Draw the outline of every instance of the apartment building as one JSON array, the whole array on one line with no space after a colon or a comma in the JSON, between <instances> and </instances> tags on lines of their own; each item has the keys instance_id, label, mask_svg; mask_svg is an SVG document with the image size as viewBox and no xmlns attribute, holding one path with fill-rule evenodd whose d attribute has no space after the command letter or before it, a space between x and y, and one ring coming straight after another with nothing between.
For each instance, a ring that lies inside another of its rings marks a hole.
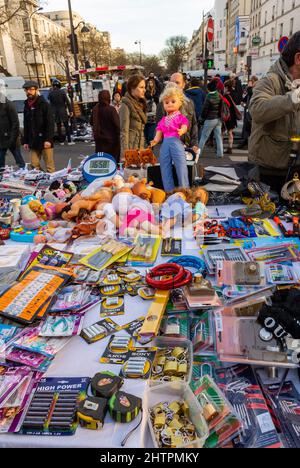
<instances>
[{"instance_id":1,"label":"apartment building","mask_svg":"<svg viewBox=\"0 0 300 468\"><path fill-rule=\"evenodd\" d=\"M215 27L214 46L214 57L215 69L223 73L227 67L227 52L226 54L227 36L226 32L227 30L227 0L216 0L213 11L213 15Z\"/></svg>"},{"instance_id":2,"label":"apartment building","mask_svg":"<svg viewBox=\"0 0 300 468\"><path fill-rule=\"evenodd\" d=\"M248 47L248 40L250 25L250 20L251 0L228 0L227 5L227 41L226 46L228 68L238 73L244 71L247 63Z\"/></svg>"},{"instance_id":3,"label":"apartment building","mask_svg":"<svg viewBox=\"0 0 300 468\"><path fill-rule=\"evenodd\" d=\"M278 41L283 36L291 37L295 32L300 30L300 0L258 0L258 6L255 3L257 0L253 0L253 10L256 6L256 11L260 20L259 26L250 30L250 39L252 44L254 37L258 37L260 43L257 51L253 58L252 67L252 72L261 75L266 73L275 61L279 58L280 54L278 48Z\"/></svg>"},{"instance_id":4,"label":"apartment building","mask_svg":"<svg viewBox=\"0 0 300 468\"><path fill-rule=\"evenodd\" d=\"M49 36L57 35L66 36L66 32L64 28L54 23L46 16L38 12L39 5L38 1L33 0L26 3L24 8L0 29L0 64L6 72L14 76L22 76L26 79L34 79L39 81L41 86L46 86L50 84L50 77L64 75L64 68L59 64L64 62L63 56L61 62L58 60L58 52L45 47L45 42ZM16 0L12 0L11 5L20 3ZM5 5L5 0L0 1Z\"/></svg>"}]
</instances>

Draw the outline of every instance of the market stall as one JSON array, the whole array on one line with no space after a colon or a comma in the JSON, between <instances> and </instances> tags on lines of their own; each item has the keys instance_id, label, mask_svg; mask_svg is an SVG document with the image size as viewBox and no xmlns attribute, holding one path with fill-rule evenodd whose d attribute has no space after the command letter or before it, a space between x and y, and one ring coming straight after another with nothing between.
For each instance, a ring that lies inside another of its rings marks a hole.
<instances>
[{"instance_id":1,"label":"market stall","mask_svg":"<svg viewBox=\"0 0 300 468\"><path fill-rule=\"evenodd\" d=\"M260 193L256 185L237 204L207 206L208 198L218 199L199 186L191 190L176 190L171 196L134 177L125 181L108 155L95 155L87 160L80 169L46 177L36 172L13 174L8 169L0 185L2 237L5 244L0 247L0 447L7 447L195 447L299 447L299 385L300 337L297 310L300 294L299 220L296 215L296 198L285 206ZM292 198L289 184L287 198ZM272 418L266 399L272 407Z\"/></svg>"}]
</instances>

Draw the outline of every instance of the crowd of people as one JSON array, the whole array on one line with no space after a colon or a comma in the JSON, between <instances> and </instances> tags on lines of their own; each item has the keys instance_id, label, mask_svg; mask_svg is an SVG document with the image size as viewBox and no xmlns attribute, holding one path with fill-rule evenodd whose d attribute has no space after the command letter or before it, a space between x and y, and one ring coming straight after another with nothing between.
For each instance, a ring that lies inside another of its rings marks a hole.
<instances>
[{"instance_id":1,"label":"crowd of people","mask_svg":"<svg viewBox=\"0 0 300 468\"><path fill-rule=\"evenodd\" d=\"M91 119L97 152L106 152L112 154L118 162L123 161L127 150L153 147L160 159L163 182L166 189L170 189L175 184L169 171L174 163L181 186L188 186L185 150L203 155L205 145L216 146L217 157L222 158L224 154L233 154L234 133L239 121L243 119L243 131L240 149L247 149L249 143L249 159L258 165L263 179L268 179L271 173L282 179L282 173L288 166L291 133L300 135L300 87L294 83L300 80L300 31L289 40L280 58L265 77L259 81L253 75L244 89L238 77L232 73L226 81L216 74L205 87L204 81L193 77L189 79L182 73L175 73L170 77L157 79L153 73L146 78L140 74L134 74L127 80L117 80L113 93L103 89L99 94L99 100L93 109ZM21 151L21 143L25 151L30 151L32 168L41 169L42 158L47 172L53 172L55 168L53 153L55 123L57 127L59 143L72 144L69 122L73 112L70 101L58 82L54 82L47 101L39 92L38 85L35 81L27 81L24 85L26 99L24 109L24 132L21 142L18 116L13 104L4 96L0 95L0 167L5 167L5 154L10 150L19 168L24 168L25 164ZM228 135L228 146L224 152L224 134ZM244 107L243 115L240 106Z\"/></svg>"}]
</instances>

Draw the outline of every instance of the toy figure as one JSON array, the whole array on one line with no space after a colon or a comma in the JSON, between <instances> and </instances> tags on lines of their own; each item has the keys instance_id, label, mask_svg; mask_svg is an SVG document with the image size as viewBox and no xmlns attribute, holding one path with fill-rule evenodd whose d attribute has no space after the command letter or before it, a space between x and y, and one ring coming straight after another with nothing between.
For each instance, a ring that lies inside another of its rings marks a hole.
<instances>
[{"instance_id":1,"label":"toy figure","mask_svg":"<svg viewBox=\"0 0 300 468\"><path fill-rule=\"evenodd\" d=\"M189 188L189 182L187 165L184 146L180 139L187 132L189 124L188 120L179 110L182 106L184 102L184 94L179 88L172 86L165 89L160 99L167 114L159 123L157 127L157 132L155 137L151 144L152 147L161 142L162 138L164 138L160 151L160 162L162 178L165 191L170 191L174 190L175 186L173 175L173 163L175 166L180 187Z\"/></svg>"}]
</instances>

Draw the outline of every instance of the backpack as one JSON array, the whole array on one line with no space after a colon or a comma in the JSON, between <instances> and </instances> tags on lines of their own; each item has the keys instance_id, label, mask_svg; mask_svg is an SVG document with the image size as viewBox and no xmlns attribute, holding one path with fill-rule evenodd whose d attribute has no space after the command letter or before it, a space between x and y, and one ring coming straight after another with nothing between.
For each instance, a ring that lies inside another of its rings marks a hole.
<instances>
[{"instance_id":1,"label":"backpack","mask_svg":"<svg viewBox=\"0 0 300 468\"><path fill-rule=\"evenodd\" d=\"M229 121L231 117L230 109L230 105L229 101L220 94L221 104L220 116L222 121L224 123Z\"/></svg>"}]
</instances>

